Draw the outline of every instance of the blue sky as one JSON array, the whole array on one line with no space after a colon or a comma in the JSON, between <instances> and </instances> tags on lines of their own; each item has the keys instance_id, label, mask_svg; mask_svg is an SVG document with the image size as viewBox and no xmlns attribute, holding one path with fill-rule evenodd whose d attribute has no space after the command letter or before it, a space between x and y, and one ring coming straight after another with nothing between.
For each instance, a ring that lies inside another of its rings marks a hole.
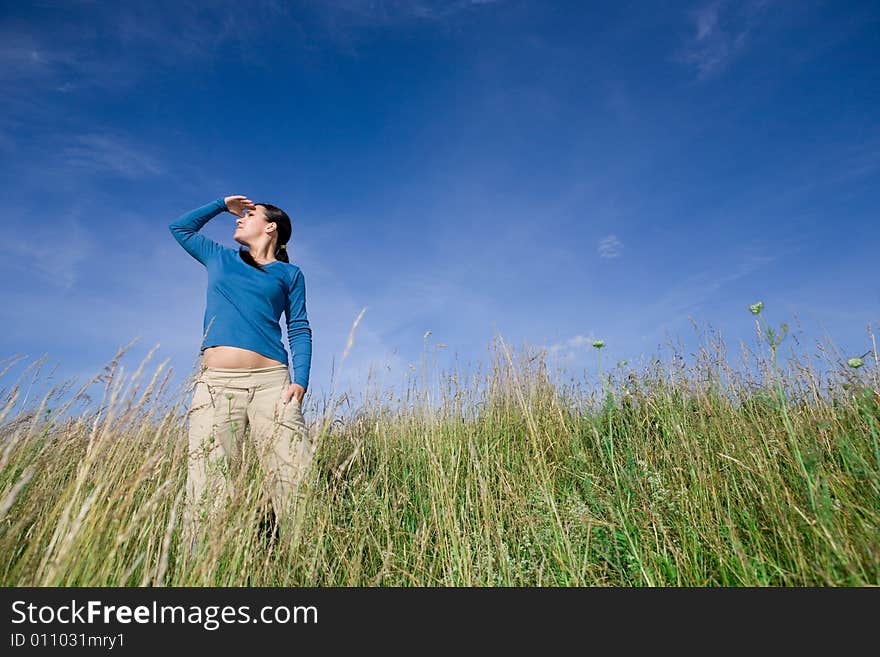
<instances>
[{"instance_id":1,"label":"blue sky","mask_svg":"<svg viewBox=\"0 0 880 657\"><path fill-rule=\"evenodd\" d=\"M314 338L310 394L329 395L331 363L337 365L337 389L361 390L372 366L385 386L400 385L427 345L440 368L487 366L495 333L516 349L526 344L547 349L550 363L576 375L595 370L594 338L605 339L604 363L654 354L669 337L691 346L697 337L688 317L722 332L733 361L740 341L756 341L747 305L762 299L771 323L791 323L807 353L827 334L847 357L870 349L867 327L879 319L877 210L880 185L880 10L874 2L694 2L382 1L334 0L317 3L275 2L150 3L50 2L5 3L0 24L0 73L6 91L0 115L0 161L7 201L1 259L2 357L27 356L2 382L45 353L57 380L95 375L120 347L140 337L123 362L131 372L157 343L153 364L166 359L181 381L198 357L207 274L175 241L166 226L180 214L224 195L241 194L280 206L293 217L294 235L288 251L307 277L307 305ZM233 247L233 215L225 213L202 229L211 238ZM365 308L350 353L338 371L352 323Z\"/></svg>"}]
</instances>

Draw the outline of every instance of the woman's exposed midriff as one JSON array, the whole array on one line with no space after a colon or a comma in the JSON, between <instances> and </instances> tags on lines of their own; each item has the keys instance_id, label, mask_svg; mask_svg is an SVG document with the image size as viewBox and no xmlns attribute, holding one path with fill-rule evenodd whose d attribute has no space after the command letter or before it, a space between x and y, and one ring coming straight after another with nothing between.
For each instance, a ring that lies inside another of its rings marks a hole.
<instances>
[{"instance_id":1,"label":"woman's exposed midriff","mask_svg":"<svg viewBox=\"0 0 880 657\"><path fill-rule=\"evenodd\" d=\"M202 363L204 367L221 368L258 368L285 365L285 363L269 358L251 350L229 346L215 346L204 349Z\"/></svg>"}]
</instances>

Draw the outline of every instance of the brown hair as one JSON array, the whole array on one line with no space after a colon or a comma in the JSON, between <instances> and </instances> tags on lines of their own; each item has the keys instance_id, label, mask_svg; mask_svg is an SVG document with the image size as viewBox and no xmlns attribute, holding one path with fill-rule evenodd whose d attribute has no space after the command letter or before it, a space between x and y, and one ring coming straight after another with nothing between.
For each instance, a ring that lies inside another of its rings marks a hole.
<instances>
[{"instance_id":1,"label":"brown hair","mask_svg":"<svg viewBox=\"0 0 880 657\"><path fill-rule=\"evenodd\" d=\"M256 203L253 205L262 205L265 209L265 216L268 223L276 222L277 230L277 238L276 249L274 255L277 260L290 263L287 251L289 247L288 243L292 234L291 222L289 216L281 209L273 205L265 203ZM239 248L239 254L242 260L251 266L256 268L261 271L265 271L262 266L255 261L249 252L243 248ZM284 249L278 248L283 245L287 245Z\"/></svg>"}]
</instances>

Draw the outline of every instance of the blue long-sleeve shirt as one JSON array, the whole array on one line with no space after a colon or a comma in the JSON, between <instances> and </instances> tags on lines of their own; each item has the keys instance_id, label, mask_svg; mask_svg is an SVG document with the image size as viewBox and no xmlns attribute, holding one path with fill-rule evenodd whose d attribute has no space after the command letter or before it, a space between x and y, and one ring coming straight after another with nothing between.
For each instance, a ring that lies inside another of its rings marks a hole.
<instances>
[{"instance_id":1,"label":"blue long-sleeve shirt","mask_svg":"<svg viewBox=\"0 0 880 657\"><path fill-rule=\"evenodd\" d=\"M293 363L292 381L307 389L311 363L312 335L307 315L304 277L298 265L277 261L262 265L265 271L261 272L243 261L237 250L222 245L197 232L212 218L227 210L223 197L184 214L169 225L170 231L185 250L208 269L208 285L200 355L208 347L222 345L247 349L287 364L288 360L281 336L280 318L282 311L286 314L288 340Z\"/></svg>"}]
</instances>

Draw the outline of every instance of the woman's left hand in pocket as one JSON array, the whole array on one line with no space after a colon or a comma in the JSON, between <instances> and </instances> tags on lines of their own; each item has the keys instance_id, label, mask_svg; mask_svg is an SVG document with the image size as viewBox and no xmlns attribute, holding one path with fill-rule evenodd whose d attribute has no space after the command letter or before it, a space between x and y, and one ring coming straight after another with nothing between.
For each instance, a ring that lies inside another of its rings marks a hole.
<instances>
[{"instance_id":1,"label":"woman's left hand in pocket","mask_svg":"<svg viewBox=\"0 0 880 657\"><path fill-rule=\"evenodd\" d=\"M289 402L291 398L295 397L300 404L301 404L306 391L305 388L298 384L292 383L282 394L282 400L285 404Z\"/></svg>"}]
</instances>

